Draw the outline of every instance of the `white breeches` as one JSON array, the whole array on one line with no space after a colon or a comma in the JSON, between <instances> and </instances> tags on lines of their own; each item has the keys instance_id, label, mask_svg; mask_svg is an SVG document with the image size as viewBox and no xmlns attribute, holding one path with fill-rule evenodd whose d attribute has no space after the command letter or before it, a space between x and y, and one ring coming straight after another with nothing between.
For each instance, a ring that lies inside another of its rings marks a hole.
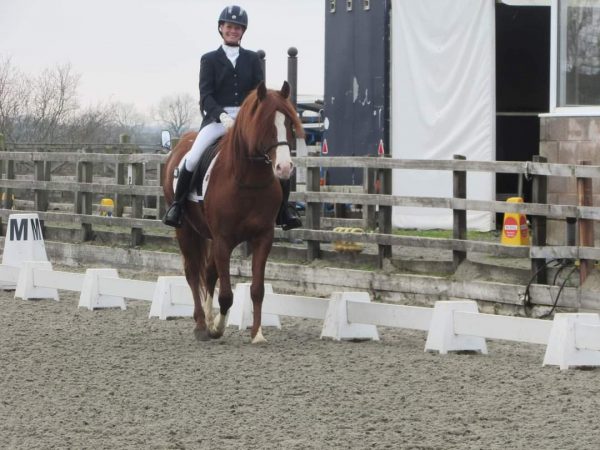
<instances>
[{"instance_id":1,"label":"white breeches","mask_svg":"<svg viewBox=\"0 0 600 450\"><path fill-rule=\"evenodd\" d=\"M191 148L184 157L186 170L192 172L196 167L199 162L202 155L206 148L214 142L220 137L224 135L226 131L225 127L220 123L216 122L212 122L203 127L199 132ZM239 107L226 107L225 110L234 120L239 110Z\"/></svg>"}]
</instances>

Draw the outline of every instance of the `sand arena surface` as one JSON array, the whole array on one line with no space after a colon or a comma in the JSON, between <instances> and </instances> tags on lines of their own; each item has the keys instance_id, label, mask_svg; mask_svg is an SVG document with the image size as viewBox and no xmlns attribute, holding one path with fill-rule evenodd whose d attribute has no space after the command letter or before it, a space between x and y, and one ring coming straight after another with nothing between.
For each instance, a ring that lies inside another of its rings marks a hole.
<instances>
[{"instance_id":1,"label":"sand arena surface","mask_svg":"<svg viewBox=\"0 0 600 450\"><path fill-rule=\"evenodd\" d=\"M566 449L598 448L600 435L597 413L600 409L600 369L561 371L554 367L541 368L545 347L488 340L489 355L453 354L443 356L424 353L425 333L380 327L381 342L336 342L319 339L320 321L282 318L283 330L264 329L268 345L249 345L249 332L228 328L223 339L202 344L193 340L191 319L148 320L148 302L130 301L126 312L117 309L93 311L77 308L78 294L61 291L61 302L14 300L12 292L0 292L0 449L64 448L315 449L381 448Z\"/></svg>"}]
</instances>

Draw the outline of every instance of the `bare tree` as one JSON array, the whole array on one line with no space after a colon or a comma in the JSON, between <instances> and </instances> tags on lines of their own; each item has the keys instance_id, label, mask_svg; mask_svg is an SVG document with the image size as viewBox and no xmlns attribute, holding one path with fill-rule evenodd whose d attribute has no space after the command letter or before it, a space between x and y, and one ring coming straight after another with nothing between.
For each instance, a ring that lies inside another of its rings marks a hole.
<instances>
[{"instance_id":1,"label":"bare tree","mask_svg":"<svg viewBox=\"0 0 600 450\"><path fill-rule=\"evenodd\" d=\"M157 111L157 119L175 136L179 136L187 129L191 126L192 122L197 116L197 105L191 95L187 94L176 94L178 95L163 97L159 103Z\"/></svg>"},{"instance_id":2,"label":"bare tree","mask_svg":"<svg viewBox=\"0 0 600 450\"><path fill-rule=\"evenodd\" d=\"M83 109L78 106L78 91L79 75L75 74L69 64L48 68L35 77L26 77L11 64L10 58L3 58L0 54L0 132L6 136L8 142L51 142L88 143L92 142L113 143L119 142L119 134L127 133L134 139L148 134L144 122L144 117L130 104L119 103L101 104ZM178 111L179 123L185 124L188 117L185 113L185 108L178 106L185 103L182 99L177 99L175 111Z\"/></svg>"},{"instance_id":3,"label":"bare tree","mask_svg":"<svg viewBox=\"0 0 600 450\"><path fill-rule=\"evenodd\" d=\"M138 134L145 126L145 121L143 115L139 113L133 104L117 102L110 106L112 114L112 121L114 125L118 130L119 133L125 133L131 136Z\"/></svg>"},{"instance_id":4,"label":"bare tree","mask_svg":"<svg viewBox=\"0 0 600 450\"><path fill-rule=\"evenodd\" d=\"M91 107L70 118L69 122L61 127L63 134L60 140L72 143L84 143L97 142L110 143L109 137L111 124L112 112L110 108L105 106L101 106Z\"/></svg>"},{"instance_id":5,"label":"bare tree","mask_svg":"<svg viewBox=\"0 0 600 450\"><path fill-rule=\"evenodd\" d=\"M51 143L54 139L59 125L66 123L72 113L78 109L77 94L79 75L73 73L70 64L56 66L52 69L46 69L38 76L34 83L32 96L30 104L30 115L32 122L32 132L38 142L46 141Z\"/></svg>"},{"instance_id":6,"label":"bare tree","mask_svg":"<svg viewBox=\"0 0 600 450\"><path fill-rule=\"evenodd\" d=\"M29 83L25 76L12 66L10 58L6 58L0 57L0 133L4 134L9 141L14 141L18 140L19 121L26 115L28 104L28 92L26 88Z\"/></svg>"}]
</instances>

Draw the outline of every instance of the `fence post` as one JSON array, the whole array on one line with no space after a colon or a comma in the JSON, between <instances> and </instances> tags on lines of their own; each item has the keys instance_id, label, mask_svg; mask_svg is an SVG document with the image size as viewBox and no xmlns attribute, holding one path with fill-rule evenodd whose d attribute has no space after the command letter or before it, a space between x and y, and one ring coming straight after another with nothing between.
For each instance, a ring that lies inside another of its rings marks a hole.
<instances>
[{"instance_id":1,"label":"fence post","mask_svg":"<svg viewBox=\"0 0 600 450\"><path fill-rule=\"evenodd\" d=\"M291 88L290 99L295 108L297 104L297 58L298 50L294 47L290 47L288 50L288 60L287 73L288 81Z\"/></svg>"},{"instance_id":2,"label":"fence post","mask_svg":"<svg viewBox=\"0 0 600 450\"><path fill-rule=\"evenodd\" d=\"M386 206L380 205L379 208L378 220L379 228L379 233L386 234L392 234L392 206ZM381 194L388 195L392 195L392 169L378 169L378 177L380 182ZM383 269L384 260L392 257L392 245L382 245L378 244L378 267Z\"/></svg>"},{"instance_id":3,"label":"fence post","mask_svg":"<svg viewBox=\"0 0 600 450\"><path fill-rule=\"evenodd\" d=\"M307 228L314 230L320 230L321 207L321 203L315 202L307 202L306 209L306 222ZM307 167L306 176L306 192L320 192L320 167ZM311 261L320 257L320 241L307 240L307 259ZM318 156L314 152L313 154L309 154L309 156Z\"/></svg>"},{"instance_id":4,"label":"fence post","mask_svg":"<svg viewBox=\"0 0 600 450\"><path fill-rule=\"evenodd\" d=\"M157 212L156 210L157 219L162 219L166 211L166 207L164 195L161 193L159 193L156 198L156 204ZM165 171L165 163L158 163L157 166L158 185L162 188L163 187L163 183Z\"/></svg>"},{"instance_id":5,"label":"fence post","mask_svg":"<svg viewBox=\"0 0 600 450\"><path fill-rule=\"evenodd\" d=\"M48 211L48 192L44 189L39 188L34 190L34 209L37 211ZM34 175L35 181L49 181L49 170L47 170L47 165L49 168L49 161L34 161Z\"/></svg>"},{"instance_id":6,"label":"fence post","mask_svg":"<svg viewBox=\"0 0 600 450\"><path fill-rule=\"evenodd\" d=\"M532 241L532 246L537 246L541 247L546 246L547 240L547 220L546 216L541 216L531 215ZM547 204L547 176L543 175L533 175L532 186L532 203ZM547 284L547 274L545 258L532 258L531 262L532 274L537 284ZM533 163L546 163L548 158L536 154L533 158Z\"/></svg>"},{"instance_id":7,"label":"fence post","mask_svg":"<svg viewBox=\"0 0 600 450\"><path fill-rule=\"evenodd\" d=\"M79 214L88 215L92 215L92 192L82 192L80 191L76 193L76 212ZM78 183L92 183L93 177L93 166L91 162L87 161L83 161L78 163L77 164L77 179ZM81 223L81 241L90 241L93 237L92 225L88 223Z\"/></svg>"},{"instance_id":8,"label":"fence post","mask_svg":"<svg viewBox=\"0 0 600 450\"><path fill-rule=\"evenodd\" d=\"M263 74L265 82L266 84L266 54L264 50L257 50L257 55L259 58L259 60ZM174 149L174 146L170 147Z\"/></svg>"},{"instance_id":9,"label":"fence post","mask_svg":"<svg viewBox=\"0 0 600 450\"><path fill-rule=\"evenodd\" d=\"M466 240L467 236L467 211L463 209L453 209L453 239L462 240ZM467 176L466 171L453 170L453 198L466 199L467 185ZM466 259L467 253L461 250L453 250L453 264L454 270ZM466 160L466 157L462 155L453 155L453 160Z\"/></svg>"},{"instance_id":10,"label":"fence post","mask_svg":"<svg viewBox=\"0 0 600 450\"><path fill-rule=\"evenodd\" d=\"M0 151L5 151L5 140L4 136L1 132L0 135ZM4 170L4 161L0 159L0 178L3 178ZM0 235L5 235L2 222L2 217L0 217ZM0 196L5 195L6 195L4 190L0 191Z\"/></svg>"},{"instance_id":11,"label":"fence post","mask_svg":"<svg viewBox=\"0 0 600 450\"><path fill-rule=\"evenodd\" d=\"M14 205L13 204L13 189L9 188L5 188L2 193L3 197L2 204L3 208L8 209L12 209ZM14 165L14 161L10 160L6 162L6 168L5 179L10 180L15 180ZM4 135L0 133L0 151L6 151L7 149ZM4 161L2 161L2 166L0 166L0 175L1 177L4 167Z\"/></svg>"},{"instance_id":12,"label":"fence post","mask_svg":"<svg viewBox=\"0 0 600 450\"><path fill-rule=\"evenodd\" d=\"M593 206L592 178L577 178L577 202L578 206ZM594 225L592 220L588 219L579 219L579 224L578 228L579 232L579 246L588 247L594 247ZM594 265L594 260L582 259L580 261L580 284L584 283L587 277L592 270ZM591 161L587 160L583 160L578 162L579 165L591 165Z\"/></svg>"},{"instance_id":13,"label":"fence post","mask_svg":"<svg viewBox=\"0 0 600 450\"><path fill-rule=\"evenodd\" d=\"M372 230L376 228L376 221L377 223L376 214L376 210L375 205L363 205L363 221L366 228ZM376 194L376 188L375 184L376 176L376 169L370 168L365 168L363 177L365 185L364 188L367 194Z\"/></svg>"},{"instance_id":14,"label":"fence post","mask_svg":"<svg viewBox=\"0 0 600 450\"><path fill-rule=\"evenodd\" d=\"M126 164L124 163L117 162L115 169L115 181L117 185L126 185ZM118 193L115 196L113 216L118 217L123 217L124 205L126 195Z\"/></svg>"},{"instance_id":15,"label":"fence post","mask_svg":"<svg viewBox=\"0 0 600 450\"><path fill-rule=\"evenodd\" d=\"M126 175L127 165L124 163L117 162L115 168L115 181L117 185L126 185ZM114 207L113 215L116 217L123 217L124 206L126 195L124 194L115 194ZM123 134L119 136L120 144L125 144L129 143L129 135Z\"/></svg>"},{"instance_id":16,"label":"fence post","mask_svg":"<svg viewBox=\"0 0 600 450\"><path fill-rule=\"evenodd\" d=\"M133 163L129 165L128 185L140 186L144 184L143 169L143 163ZM131 218L143 218L143 196L135 194L136 195L131 195ZM143 243L143 228L132 227L131 232L131 246L135 247Z\"/></svg>"}]
</instances>

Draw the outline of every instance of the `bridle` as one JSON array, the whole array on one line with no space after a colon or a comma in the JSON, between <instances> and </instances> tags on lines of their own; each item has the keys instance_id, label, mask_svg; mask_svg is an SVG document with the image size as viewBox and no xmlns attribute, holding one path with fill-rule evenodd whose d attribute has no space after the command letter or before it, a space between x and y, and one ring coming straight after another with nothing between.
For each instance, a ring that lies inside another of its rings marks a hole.
<instances>
[{"instance_id":1,"label":"bridle","mask_svg":"<svg viewBox=\"0 0 600 450\"><path fill-rule=\"evenodd\" d=\"M278 141L268 146L263 150L258 152L260 156L247 156L246 158L252 162L257 162L261 163L263 162L267 165L272 165L273 161L270 155L272 150L280 146L286 146L290 149L290 144L286 141Z\"/></svg>"}]
</instances>

